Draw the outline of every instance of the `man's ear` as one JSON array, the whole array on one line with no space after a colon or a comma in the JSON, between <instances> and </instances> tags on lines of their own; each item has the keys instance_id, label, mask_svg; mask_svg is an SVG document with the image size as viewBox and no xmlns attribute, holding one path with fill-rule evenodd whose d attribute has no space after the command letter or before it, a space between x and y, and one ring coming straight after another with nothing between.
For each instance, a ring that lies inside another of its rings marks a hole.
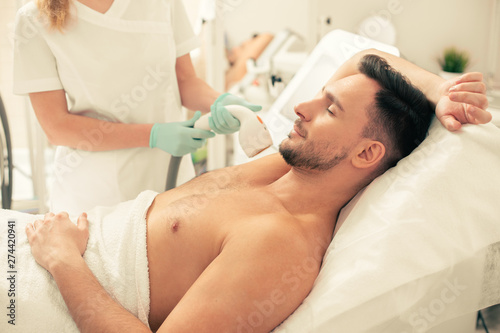
<instances>
[{"instance_id":1,"label":"man's ear","mask_svg":"<svg viewBox=\"0 0 500 333\"><path fill-rule=\"evenodd\" d=\"M364 169L365 168L369 168L379 163L385 155L385 146L381 142L373 140L366 140L361 143L357 148L357 154L353 157L352 162L355 167Z\"/></svg>"}]
</instances>

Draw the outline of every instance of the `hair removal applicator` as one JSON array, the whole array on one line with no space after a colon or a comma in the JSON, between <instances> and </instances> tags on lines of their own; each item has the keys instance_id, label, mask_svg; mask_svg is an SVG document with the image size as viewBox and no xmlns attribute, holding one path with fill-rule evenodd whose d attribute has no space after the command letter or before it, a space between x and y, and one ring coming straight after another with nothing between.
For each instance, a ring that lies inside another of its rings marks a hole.
<instances>
[{"instance_id":1,"label":"hair removal applicator","mask_svg":"<svg viewBox=\"0 0 500 333\"><path fill-rule=\"evenodd\" d=\"M240 122L239 138L239 142L243 150L248 157L253 157L272 145L272 138L266 126L259 116L249 109L239 105L229 105L224 107ZM170 162L167 177L166 190L176 187L176 183L178 170L182 157L176 157L172 156ZM208 120L211 113L208 113L199 118L194 125L194 128L207 130L211 130Z\"/></svg>"},{"instance_id":2,"label":"hair removal applicator","mask_svg":"<svg viewBox=\"0 0 500 333\"><path fill-rule=\"evenodd\" d=\"M239 142L246 155L249 157L253 157L272 145L272 139L270 134L260 117L250 110L245 107L238 105L229 105L225 107L240 123L239 138ZM210 130L208 119L209 119L210 113L204 115L195 123L194 128Z\"/></svg>"}]
</instances>

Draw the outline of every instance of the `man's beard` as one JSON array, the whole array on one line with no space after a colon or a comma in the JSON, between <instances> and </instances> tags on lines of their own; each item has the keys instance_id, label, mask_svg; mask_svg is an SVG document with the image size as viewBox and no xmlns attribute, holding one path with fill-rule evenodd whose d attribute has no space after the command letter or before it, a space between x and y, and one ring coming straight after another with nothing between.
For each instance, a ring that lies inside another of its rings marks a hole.
<instances>
[{"instance_id":1,"label":"man's beard","mask_svg":"<svg viewBox=\"0 0 500 333\"><path fill-rule=\"evenodd\" d=\"M279 151L286 163L293 167L311 170L325 171L331 169L337 165L348 156L349 149L346 147L341 147L341 149L333 142L329 141L315 142L308 141L306 140L294 145L290 140L292 139L286 139L279 145ZM295 124L307 139L307 135L302 128L300 122L296 122Z\"/></svg>"}]
</instances>

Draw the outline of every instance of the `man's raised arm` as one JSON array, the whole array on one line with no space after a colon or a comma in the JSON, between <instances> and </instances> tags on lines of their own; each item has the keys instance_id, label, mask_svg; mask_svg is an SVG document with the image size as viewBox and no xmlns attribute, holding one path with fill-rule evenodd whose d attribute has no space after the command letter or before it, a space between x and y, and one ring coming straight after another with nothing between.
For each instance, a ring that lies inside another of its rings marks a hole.
<instances>
[{"instance_id":1,"label":"man's raised arm","mask_svg":"<svg viewBox=\"0 0 500 333\"><path fill-rule=\"evenodd\" d=\"M458 78L446 81L440 77L421 68L399 57L374 49L368 49L358 53L348 60L338 69L334 75L334 79L340 79L352 75L360 73L358 67L364 56L370 54L374 54L386 59L389 65L407 77L411 83L421 90L426 96L436 107L436 116L448 130L453 131L460 129L462 124L483 124L489 122L492 118L490 113L486 109L488 105L487 98L485 94L486 90L483 80L482 74L477 72L464 74Z\"/></svg>"}]
</instances>

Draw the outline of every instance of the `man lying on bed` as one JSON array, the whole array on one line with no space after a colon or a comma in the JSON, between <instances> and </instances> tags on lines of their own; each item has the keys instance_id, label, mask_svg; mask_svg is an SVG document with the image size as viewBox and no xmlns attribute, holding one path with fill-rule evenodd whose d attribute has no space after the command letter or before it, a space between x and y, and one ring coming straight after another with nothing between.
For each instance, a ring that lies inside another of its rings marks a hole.
<instances>
[{"instance_id":1,"label":"man lying on bed","mask_svg":"<svg viewBox=\"0 0 500 333\"><path fill-rule=\"evenodd\" d=\"M150 299L149 325L153 331L164 332L268 332L278 325L297 308L310 291L321 266L322 257L332 237L339 210L361 189L411 151L424 139L434 110L445 127L453 131L466 123L487 123L492 117L486 110L487 102L481 73L469 73L454 81L445 81L399 58L374 50L359 53L343 65L332 77L313 100L296 105L295 109L298 119L288 137L280 145L281 156L273 155L242 165L210 172L180 187L156 196L147 213L147 257L149 265ZM82 214L75 227L64 214L47 214L44 221L37 220L26 228L32 253L37 262L51 273L79 329L84 332L148 332L148 328L105 292L82 257L86 249L89 224L96 223ZM403 77L390 66L404 74L422 92L407 84Z\"/></svg>"}]
</instances>

